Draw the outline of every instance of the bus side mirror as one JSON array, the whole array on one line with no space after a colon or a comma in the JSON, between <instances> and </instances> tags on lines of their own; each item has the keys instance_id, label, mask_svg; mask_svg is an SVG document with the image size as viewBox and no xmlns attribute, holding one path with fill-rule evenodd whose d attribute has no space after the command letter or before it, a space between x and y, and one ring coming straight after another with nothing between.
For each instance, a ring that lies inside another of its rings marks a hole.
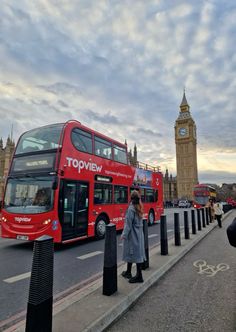
<instances>
[{"instance_id":1,"label":"bus side mirror","mask_svg":"<svg viewBox=\"0 0 236 332\"><path fill-rule=\"evenodd\" d=\"M52 190L56 190L58 186L58 178L56 177L53 182L52 185Z\"/></svg>"}]
</instances>

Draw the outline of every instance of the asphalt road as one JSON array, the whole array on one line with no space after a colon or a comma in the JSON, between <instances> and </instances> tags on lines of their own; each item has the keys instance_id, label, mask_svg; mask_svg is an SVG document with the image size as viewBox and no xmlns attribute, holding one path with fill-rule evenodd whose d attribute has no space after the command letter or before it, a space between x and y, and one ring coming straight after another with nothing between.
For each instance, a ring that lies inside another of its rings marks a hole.
<instances>
[{"instance_id":1,"label":"asphalt road","mask_svg":"<svg viewBox=\"0 0 236 332\"><path fill-rule=\"evenodd\" d=\"M206 332L236 332L236 248L230 246L226 234L226 228L236 215L236 209L234 213L227 217L222 229L216 227L158 282L144 294L126 314L111 327L106 332L118 332L122 331L131 332Z\"/></svg>"},{"instance_id":2,"label":"asphalt road","mask_svg":"<svg viewBox=\"0 0 236 332\"><path fill-rule=\"evenodd\" d=\"M33 243L14 240L4 239L0 238L0 301L1 305L0 310L0 332L4 321L8 319L14 320L19 313L22 314L26 310L29 290L30 274L32 262L32 257ZM79 287L80 284L86 282L95 275L102 273L103 267L103 262L104 240L97 241L90 239L84 241L80 241L72 244L56 247L54 257L54 287L53 292L55 300L64 294L65 290L73 291L73 287ZM169 237L173 236L174 222L174 212L179 212L180 216L180 223L183 228L183 209L172 209L165 209L165 215L167 216L168 234ZM160 223L148 228L149 236L149 247L160 243ZM118 265L121 261L122 249L120 238L120 234L117 235L118 250L117 254L118 258Z\"/></svg>"}]
</instances>

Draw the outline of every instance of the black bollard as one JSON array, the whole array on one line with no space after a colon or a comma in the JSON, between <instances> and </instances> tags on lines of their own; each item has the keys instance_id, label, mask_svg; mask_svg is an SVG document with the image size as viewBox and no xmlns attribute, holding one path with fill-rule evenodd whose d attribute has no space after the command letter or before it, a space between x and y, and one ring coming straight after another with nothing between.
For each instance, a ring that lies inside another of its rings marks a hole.
<instances>
[{"instance_id":1,"label":"black bollard","mask_svg":"<svg viewBox=\"0 0 236 332\"><path fill-rule=\"evenodd\" d=\"M148 235L148 225L147 220L143 220L143 227L144 237L144 241L145 253L146 259L142 264L142 270L144 270L148 268L149 268L149 252Z\"/></svg>"},{"instance_id":2,"label":"black bollard","mask_svg":"<svg viewBox=\"0 0 236 332\"><path fill-rule=\"evenodd\" d=\"M160 233L161 237L160 239L161 245L161 255L168 255L168 245L167 228L166 217L165 215L161 215L160 225L161 235Z\"/></svg>"},{"instance_id":3,"label":"black bollard","mask_svg":"<svg viewBox=\"0 0 236 332\"><path fill-rule=\"evenodd\" d=\"M205 227L206 227L205 218L204 208L201 208L202 216L202 226Z\"/></svg>"},{"instance_id":4,"label":"black bollard","mask_svg":"<svg viewBox=\"0 0 236 332\"><path fill-rule=\"evenodd\" d=\"M208 207L206 207L204 208L205 212L206 224L207 225L209 225L209 220Z\"/></svg>"},{"instance_id":5,"label":"black bollard","mask_svg":"<svg viewBox=\"0 0 236 332\"><path fill-rule=\"evenodd\" d=\"M192 209L191 212L191 216L192 230L192 234L196 234L196 227L195 214L195 210Z\"/></svg>"},{"instance_id":6,"label":"black bollard","mask_svg":"<svg viewBox=\"0 0 236 332\"><path fill-rule=\"evenodd\" d=\"M197 212L197 216L198 230L201 230L202 229L201 224L201 219L200 210L198 207Z\"/></svg>"},{"instance_id":7,"label":"black bollard","mask_svg":"<svg viewBox=\"0 0 236 332\"><path fill-rule=\"evenodd\" d=\"M116 225L114 224L108 224L107 226L106 224L105 242L104 257L103 278L103 295L107 295L109 296L116 292L117 290L117 248L116 229Z\"/></svg>"},{"instance_id":8,"label":"black bollard","mask_svg":"<svg viewBox=\"0 0 236 332\"><path fill-rule=\"evenodd\" d=\"M180 229L179 217L179 213L174 213L174 227L175 241L175 245L177 246L181 246L181 242Z\"/></svg>"},{"instance_id":9,"label":"black bollard","mask_svg":"<svg viewBox=\"0 0 236 332\"><path fill-rule=\"evenodd\" d=\"M213 220L212 221L211 207L208 207L209 221L211 224Z\"/></svg>"},{"instance_id":10,"label":"black bollard","mask_svg":"<svg viewBox=\"0 0 236 332\"><path fill-rule=\"evenodd\" d=\"M53 293L53 255L54 251L53 246L53 238L49 236L45 235L35 240L34 244L32 269L30 283L29 296L27 308L26 323L26 327L25 332L52 332L52 315Z\"/></svg>"},{"instance_id":11,"label":"black bollard","mask_svg":"<svg viewBox=\"0 0 236 332\"><path fill-rule=\"evenodd\" d=\"M189 229L188 216L188 211L184 211L184 227L185 239L190 239Z\"/></svg>"}]
</instances>

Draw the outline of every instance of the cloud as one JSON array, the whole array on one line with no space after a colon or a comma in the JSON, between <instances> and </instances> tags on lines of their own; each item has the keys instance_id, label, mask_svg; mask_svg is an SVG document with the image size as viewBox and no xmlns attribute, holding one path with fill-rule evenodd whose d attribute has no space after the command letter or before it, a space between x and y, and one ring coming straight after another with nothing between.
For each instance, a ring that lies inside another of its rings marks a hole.
<instances>
[{"instance_id":1,"label":"cloud","mask_svg":"<svg viewBox=\"0 0 236 332\"><path fill-rule=\"evenodd\" d=\"M199 172L199 179L201 183L209 183L216 184L220 186L223 184L221 183L235 183L236 175L235 173L220 171L209 171L207 172Z\"/></svg>"},{"instance_id":2,"label":"cloud","mask_svg":"<svg viewBox=\"0 0 236 332\"><path fill-rule=\"evenodd\" d=\"M99 114L91 110L84 110L86 120L89 122L92 118L94 122L95 121L96 121L100 123L116 125L119 124L121 124L121 121L115 116L110 113L112 112L108 112L104 114Z\"/></svg>"},{"instance_id":3,"label":"cloud","mask_svg":"<svg viewBox=\"0 0 236 332\"><path fill-rule=\"evenodd\" d=\"M223 4L215 0L207 1L181 0L174 2L169 0L125 1L94 1L90 0L77 2L40 0L36 2L1 0L0 43L0 134L5 140L13 122L15 139L24 131L34 127L56 122L62 122L73 118L122 142L127 139L130 148L137 142L139 159L147 163L161 164L163 168L167 167L175 174L175 156L174 125L178 115L184 86L193 117L197 125L199 172L208 168L216 171L216 180L222 166L228 175L230 167L236 170L235 143L235 120L236 57L233 42L236 31L235 17L236 13L236 1L230 0ZM225 163L227 156L231 156L230 162Z\"/></svg>"}]
</instances>

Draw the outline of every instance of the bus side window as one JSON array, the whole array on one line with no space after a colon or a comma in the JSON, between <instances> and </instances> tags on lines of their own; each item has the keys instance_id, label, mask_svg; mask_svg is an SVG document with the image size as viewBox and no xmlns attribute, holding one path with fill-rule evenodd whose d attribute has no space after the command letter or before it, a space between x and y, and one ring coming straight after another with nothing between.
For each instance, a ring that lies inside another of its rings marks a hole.
<instances>
[{"instance_id":1,"label":"bus side window","mask_svg":"<svg viewBox=\"0 0 236 332\"><path fill-rule=\"evenodd\" d=\"M154 194L155 194L153 189L146 189L146 202L153 203L151 202L155 202L155 198Z\"/></svg>"},{"instance_id":2,"label":"bus side window","mask_svg":"<svg viewBox=\"0 0 236 332\"><path fill-rule=\"evenodd\" d=\"M112 201L112 186L108 184L95 183L94 190L94 204L110 204Z\"/></svg>"},{"instance_id":3,"label":"bus side window","mask_svg":"<svg viewBox=\"0 0 236 332\"><path fill-rule=\"evenodd\" d=\"M155 200L153 201L157 202L158 200L158 190L155 190L154 198Z\"/></svg>"},{"instance_id":4,"label":"bus side window","mask_svg":"<svg viewBox=\"0 0 236 332\"><path fill-rule=\"evenodd\" d=\"M78 128L74 128L72 131L71 138L73 144L76 149L80 151L85 152L92 153L92 137L91 133L90 133Z\"/></svg>"},{"instance_id":5,"label":"bus side window","mask_svg":"<svg viewBox=\"0 0 236 332\"><path fill-rule=\"evenodd\" d=\"M109 141L97 136L95 136L95 142L94 140L95 146L95 155L100 156L107 159L111 159L112 157L112 146L110 141L109 143Z\"/></svg>"},{"instance_id":6,"label":"bus side window","mask_svg":"<svg viewBox=\"0 0 236 332\"><path fill-rule=\"evenodd\" d=\"M100 199L98 197L94 197L94 204L100 204Z\"/></svg>"},{"instance_id":7,"label":"bus side window","mask_svg":"<svg viewBox=\"0 0 236 332\"><path fill-rule=\"evenodd\" d=\"M115 145L113 146L114 156L114 160L122 163L127 164L127 156L126 149L117 145Z\"/></svg>"},{"instance_id":8,"label":"bus side window","mask_svg":"<svg viewBox=\"0 0 236 332\"><path fill-rule=\"evenodd\" d=\"M114 188L114 202L115 204L124 203L128 203L128 188L124 186L115 185Z\"/></svg>"}]
</instances>

